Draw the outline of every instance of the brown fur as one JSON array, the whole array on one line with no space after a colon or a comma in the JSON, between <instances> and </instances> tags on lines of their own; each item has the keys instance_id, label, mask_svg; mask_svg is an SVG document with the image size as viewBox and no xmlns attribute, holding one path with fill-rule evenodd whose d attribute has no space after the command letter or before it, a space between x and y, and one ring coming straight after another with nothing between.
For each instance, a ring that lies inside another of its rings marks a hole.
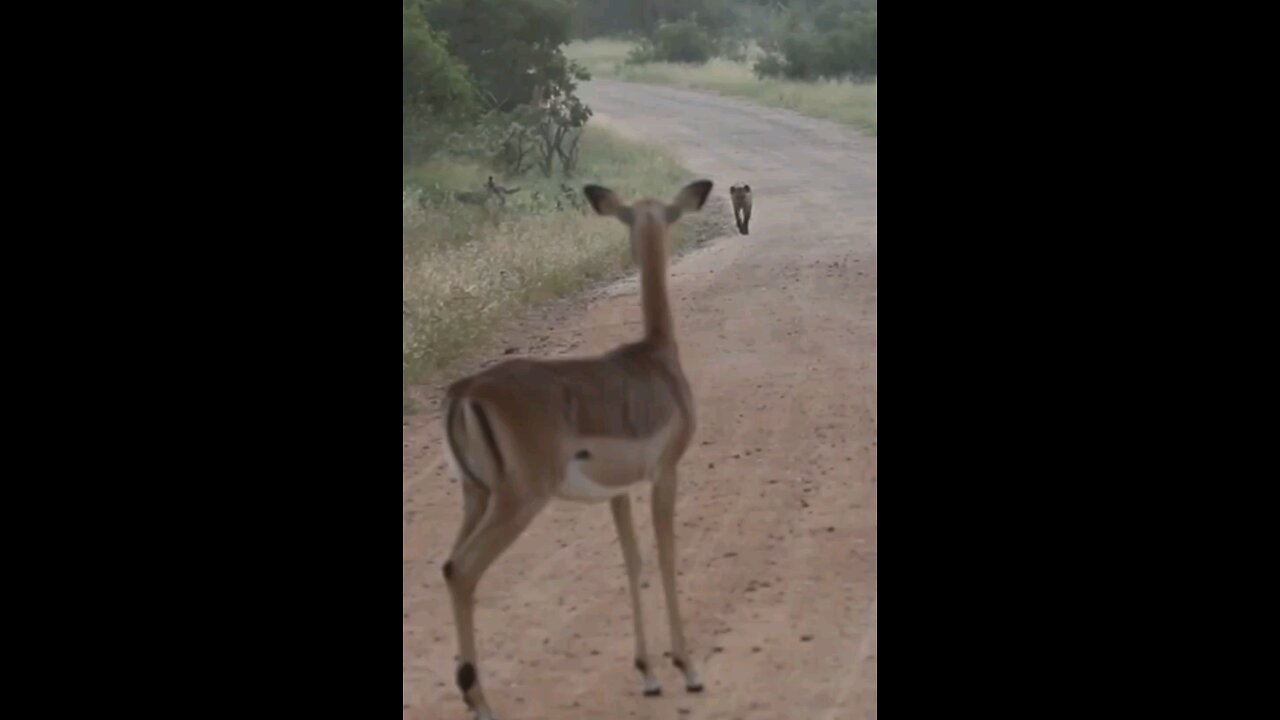
<instances>
[{"instance_id":1,"label":"brown fur","mask_svg":"<svg viewBox=\"0 0 1280 720\"><path fill-rule=\"evenodd\" d=\"M676 466L691 442L695 427L693 396L680 364L666 282L670 225L684 213L701 209L711 189L710 180L687 185L670 204L648 199L626 206L613 192L598 186L585 186L584 194L598 214L616 217L629 227L633 255L639 265L644 337L601 356L568 360L519 359L505 362L454 383L448 388L444 421L448 445L462 475L465 517L445 568L459 637L459 683L465 700L483 719L491 716L478 679L473 625L474 589L485 569L516 539L551 498L567 495L570 476L611 494L645 478L653 481L653 515L672 638L672 658L685 673L687 690L697 692L702 688L686 648L675 588L674 511L676 488ZM655 694L657 684L649 668L638 587L639 557L631 516L629 496L624 493L609 499L626 562L636 633L636 663L644 676L646 694Z\"/></svg>"},{"instance_id":2,"label":"brown fur","mask_svg":"<svg viewBox=\"0 0 1280 720\"><path fill-rule=\"evenodd\" d=\"M744 183L730 186L730 194L736 223L740 233L744 235L749 234L749 225L752 209L752 195L750 186Z\"/></svg>"}]
</instances>

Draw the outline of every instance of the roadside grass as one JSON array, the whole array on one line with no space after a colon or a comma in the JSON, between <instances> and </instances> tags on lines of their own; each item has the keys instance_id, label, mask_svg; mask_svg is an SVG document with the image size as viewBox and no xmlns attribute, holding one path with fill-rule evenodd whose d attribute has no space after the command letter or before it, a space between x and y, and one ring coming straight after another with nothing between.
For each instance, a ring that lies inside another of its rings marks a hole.
<instances>
[{"instance_id":1,"label":"roadside grass","mask_svg":"<svg viewBox=\"0 0 1280 720\"><path fill-rule=\"evenodd\" d=\"M878 90L877 82L859 83L823 80L811 82L756 78L749 62L736 62L718 57L701 66L673 63L652 63L628 66L624 61L634 42L610 39L571 42L565 55L582 63L597 77L707 91L748 99L764 105L788 109L807 116L827 119L849 125L871 136L877 136L877 112Z\"/></svg>"},{"instance_id":2,"label":"roadside grass","mask_svg":"<svg viewBox=\"0 0 1280 720\"><path fill-rule=\"evenodd\" d=\"M403 170L402 215L403 266L402 271L402 370L405 410L409 412L409 388L442 372L487 341L496 327L526 308L579 291L585 287L628 270L632 263L624 229L617 223L591 213L581 193L582 184L594 182L609 186L625 197L667 197L695 178L670 154L589 124L581 141L579 166L574 178L544 178L537 169L520 178L495 179L500 185L520 188L504 205L485 209L456 202L455 190L480 190L491 173L481 167L445 157ZM677 224L672 238L677 252L699 234L698 222Z\"/></svg>"}]
</instances>

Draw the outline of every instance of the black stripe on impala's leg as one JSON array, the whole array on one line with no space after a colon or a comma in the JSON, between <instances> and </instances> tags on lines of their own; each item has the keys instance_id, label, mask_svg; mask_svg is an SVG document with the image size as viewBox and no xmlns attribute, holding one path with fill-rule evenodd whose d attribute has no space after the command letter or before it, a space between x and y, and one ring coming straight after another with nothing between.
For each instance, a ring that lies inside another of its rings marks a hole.
<instances>
[{"instance_id":1,"label":"black stripe on impala's leg","mask_svg":"<svg viewBox=\"0 0 1280 720\"><path fill-rule=\"evenodd\" d=\"M458 686L463 695L464 700L470 708L472 703L468 695L471 688L475 685L477 677L476 671L472 663L465 662L459 666L457 671L456 680Z\"/></svg>"},{"instance_id":2,"label":"black stripe on impala's leg","mask_svg":"<svg viewBox=\"0 0 1280 720\"><path fill-rule=\"evenodd\" d=\"M641 658L636 658L635 663L635 667L644 677L646 682L646 686L643 692L644 696L653 697L661 696L661 687L650 683L651 680L648 665L645 659Z\"/></svg>"},{"instance_id":3,"label":"black stripe on impala's leg","mask_svg":"<svg viewBox=\"0 0 1280 720\"><path fill-rule=\"evenodd\" d=\"M698 693L703 691L703 686L700 680L696 679L696 676L691 674L687 669L685 664L681 659L677 657L672 662L675 667L685 673L686 677L686 691L693 693Z\"/></svg>"}]
</instances>

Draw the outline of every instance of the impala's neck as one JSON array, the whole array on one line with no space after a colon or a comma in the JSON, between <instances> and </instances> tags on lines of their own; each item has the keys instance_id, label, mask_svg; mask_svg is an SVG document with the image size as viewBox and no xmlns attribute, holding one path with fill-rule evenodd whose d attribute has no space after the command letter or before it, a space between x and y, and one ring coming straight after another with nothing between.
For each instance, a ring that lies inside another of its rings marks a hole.
<instances>
[{"instance_id":1,"label":"impala's neck","mask_svg":"<svg viewBox=\"0 0 1280 720\"><path fill-rule=\"evenodd\" d=\"M674 343L674 326L667 288L667 260L665 229L655 224L636 229L640 234L638 241L638 261L640 268L641 299L646 340L668 343Z\"/></svg>"}]
</instances>

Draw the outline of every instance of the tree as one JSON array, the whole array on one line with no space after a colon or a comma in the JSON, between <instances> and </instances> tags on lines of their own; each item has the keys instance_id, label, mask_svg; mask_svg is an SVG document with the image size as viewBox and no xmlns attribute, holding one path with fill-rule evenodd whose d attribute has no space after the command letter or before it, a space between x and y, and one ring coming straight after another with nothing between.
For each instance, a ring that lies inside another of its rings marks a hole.
<instances>
[{"instance_id":1,"label":"tree","mask_svg":"<svg viewBox=\"0 0 1280 720\"><path fill-rule=\"evenodd\" d=\"M563 88L573 81L571 66L563 57L562 46L569 41L571 6L567 0L425 0L425 10L428 21L447 35L451 51L469 68L476 84L500 110L508 111L531 100L536 86Z\"/></svg>"},{"instance_id":2,"label":"tree","mask_svg":"<svg viewBox=\"0 0 1280 720\"><path fill-rule=\"evenodd\" d=\"M640 18L640 3L635 0L578 0L574 7L572 24L574 37L585 39L602 36L614 36L639 32L642 25Z\"/></svg>"},{"instance_id":3,"label":"tree","mask_svg":"<svg viewBox=\"0 0 1280 720\"><path fill-rule=\"evenodd\" d=\"M755 70L760 77L783 76L796 79L839 78L865 79L877 75L877 11L862 9L876 6L875 0L824 0L811 4L794 4L780 22L777 43L765 45L768 55L756 63Z\"/></svg>"},{"instance_id":4,"label":"tree","mask_svg":"<svg viewBox=\"0 0 1280 720\"><path fill-rule=\"evenodd\" d=\"M414 155L429 153L448 131L449 127L475 115L479 108L477 93L465 66L449 53L443 38L428 25L417 0L402 0L402 153L404 162L412 162Z\"/></svg>"}]
</instances>

